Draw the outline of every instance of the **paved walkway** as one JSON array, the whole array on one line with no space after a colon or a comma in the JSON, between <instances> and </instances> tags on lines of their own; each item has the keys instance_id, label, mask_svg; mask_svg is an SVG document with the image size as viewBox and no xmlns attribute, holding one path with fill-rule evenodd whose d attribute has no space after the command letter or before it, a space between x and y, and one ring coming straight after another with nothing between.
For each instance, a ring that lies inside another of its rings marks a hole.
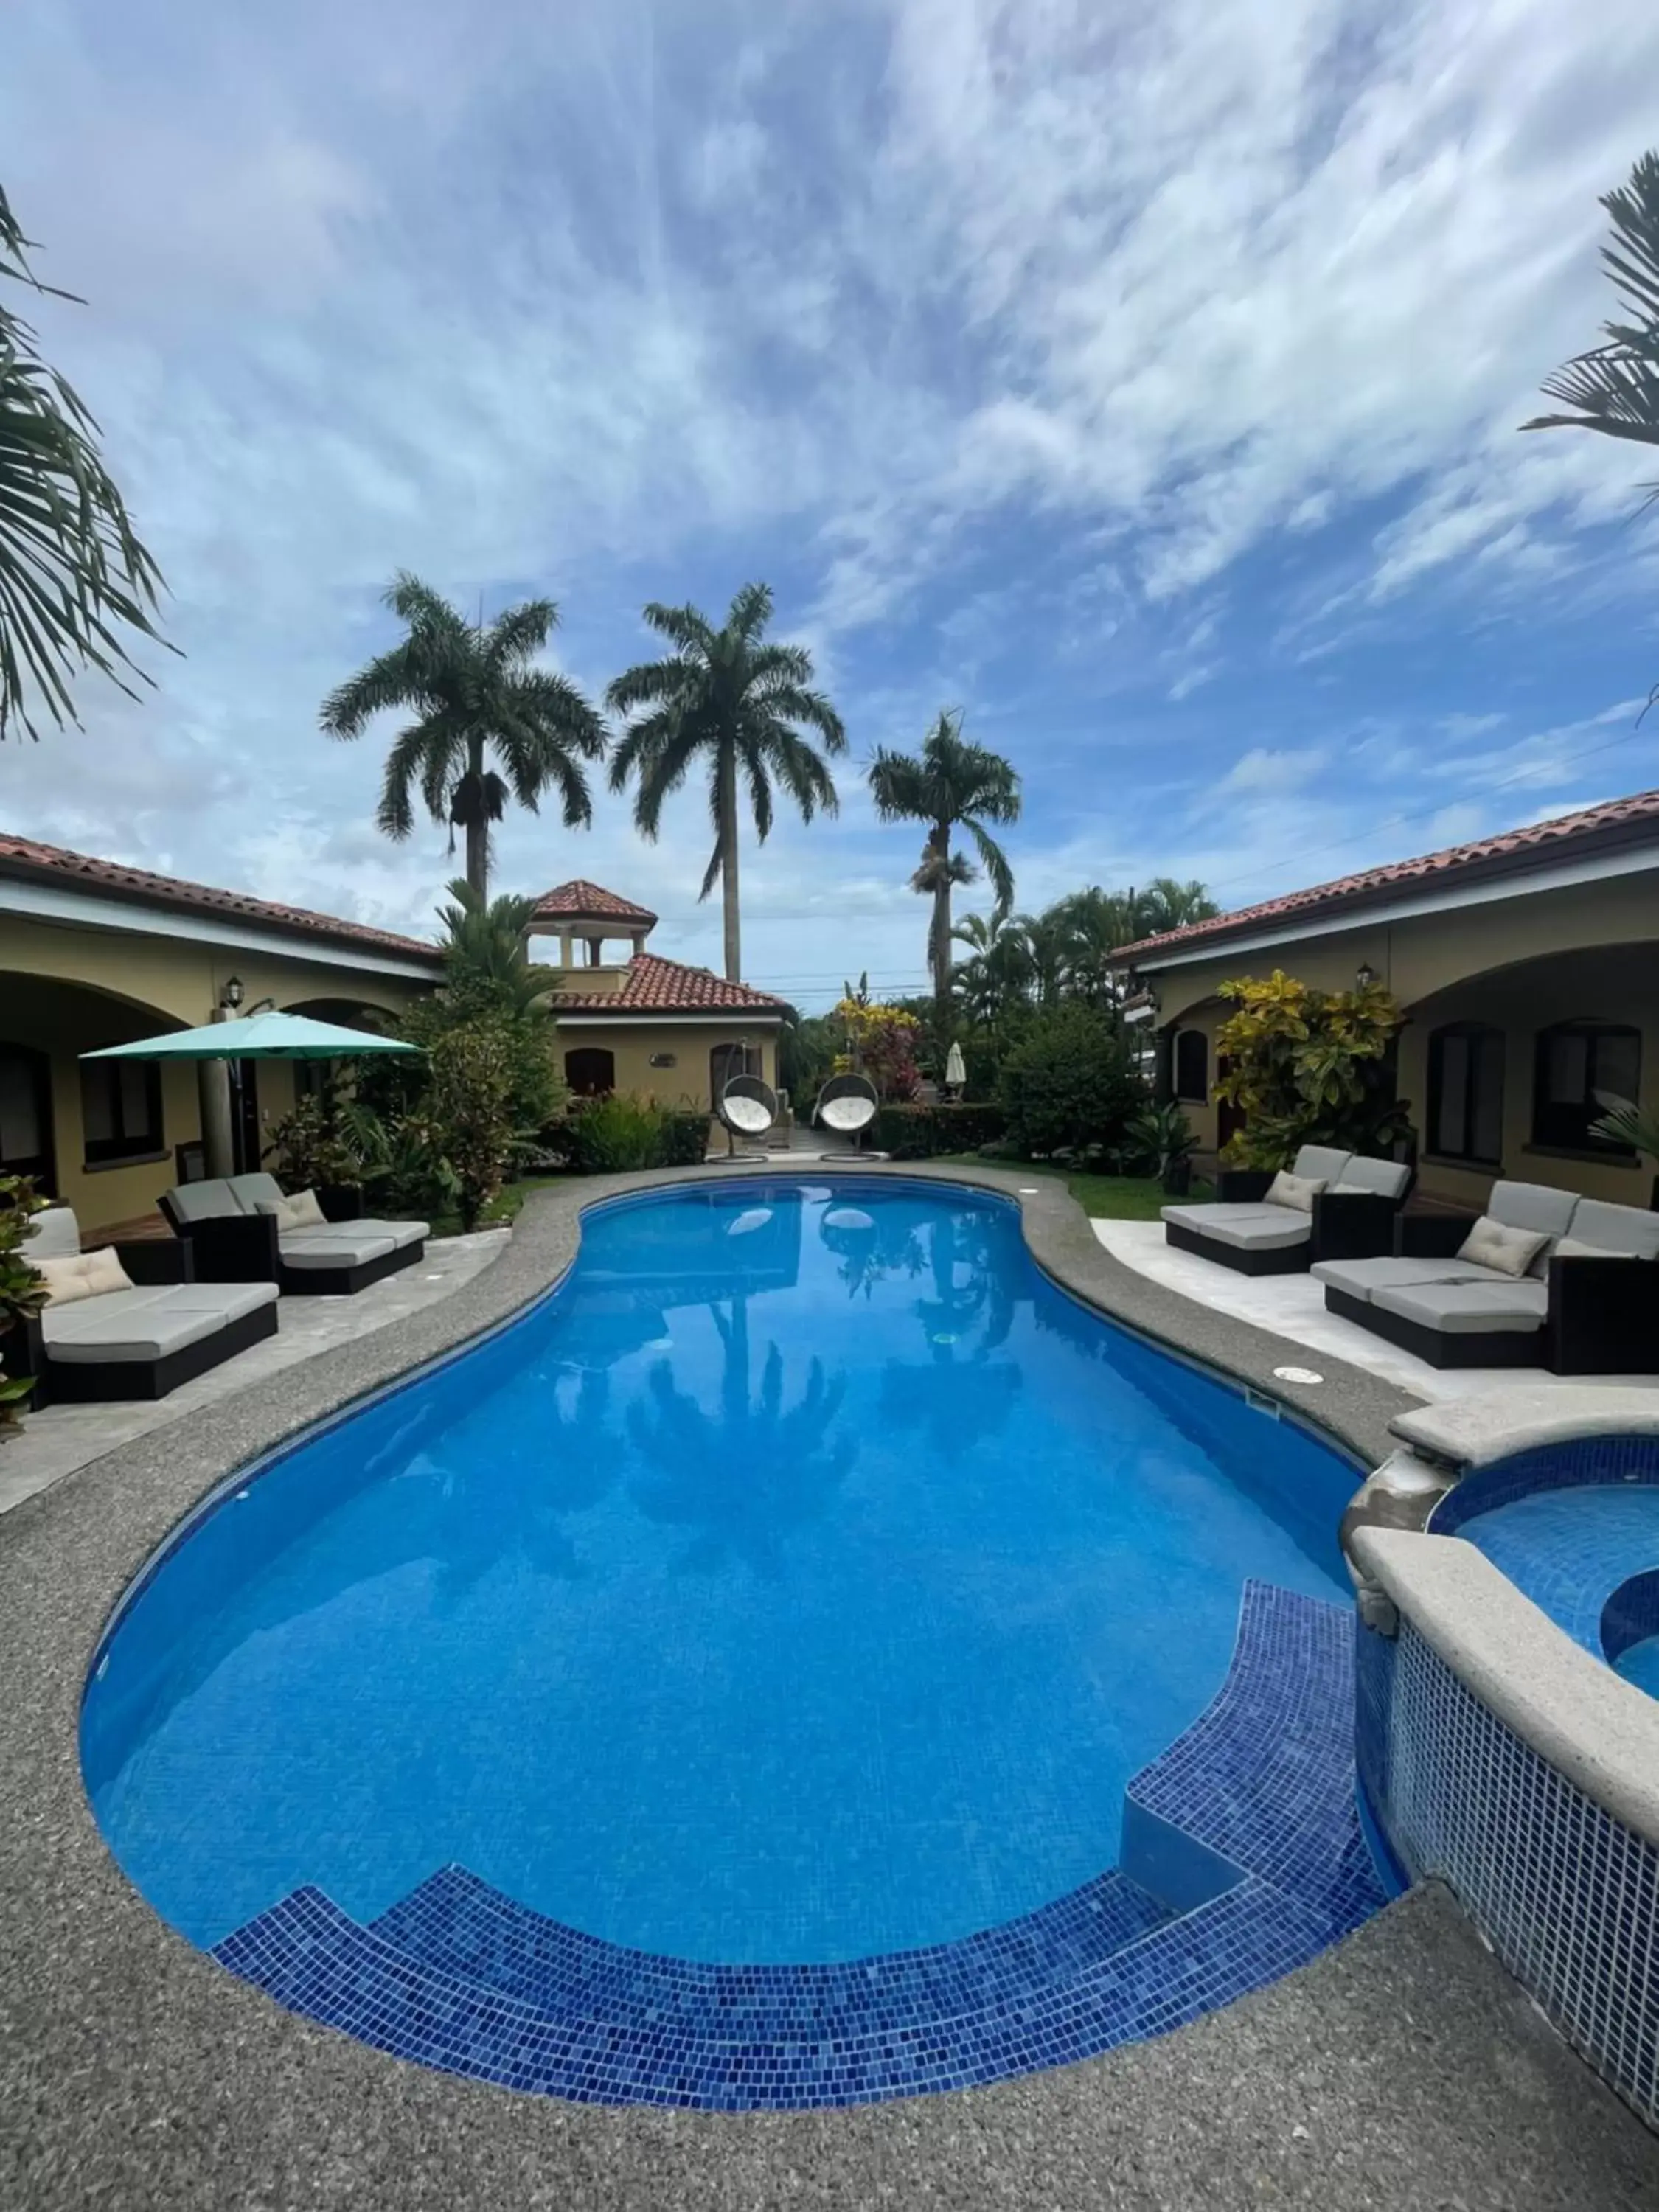
<instances>
[{"instance_id":1,"label":"paved walkway","mask_svg":"<svg viewBox=\"0 0 1659 2212\"><path fill-rule=\"evenodd\" d=\"M1584 1377L1554 1377L1541 1370L1486 1368L1441 1370L1325 1309L1323 1286L1307 1273L1251 1277L1169 1245L1160 1222L1095 1219L1091 1225L1099 1243L1117 1260L1149 1280L1207 1308L1255 1324L1328 1358L1339 1359L1431 1401L1513 1389L1520 1379L1528 1386L1583 1388ZM1659 1391L1659 1376L1595 1377L1597 1383L1627 1383Z\"/></svg>"},{"instance_id":2,"label":"paved walkway","mask_svg":"<svg viewBox=\"0 0 1659 2212\"><path fill-rule=\"evenodd\" d=\"M500 1230L431 1242L421 1263L371 1285L355 1296L285 1297L278 1302L278 1333L158 1401L100 1405L52 1407L27 1417L21 1433L0 1439L0 1515L66 1475L126 1443L235 1394L331 1347L397 1323L451 1294L500 1255L509 1236Z\"/></svg>"}]
</instances>

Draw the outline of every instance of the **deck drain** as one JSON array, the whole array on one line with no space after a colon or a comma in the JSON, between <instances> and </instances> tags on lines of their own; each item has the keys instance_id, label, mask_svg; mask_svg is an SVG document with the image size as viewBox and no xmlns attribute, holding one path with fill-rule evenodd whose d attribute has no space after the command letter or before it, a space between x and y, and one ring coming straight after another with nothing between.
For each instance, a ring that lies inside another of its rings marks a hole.
<instances>
[{"instance_id":1,"label":"deck drain","mask_svg":"<svg viewBox=\"0 0 1659 2212\"><path fill-rule=\"evenodd\" d=\"M1276 1366L1273 1370L1275 1378L1289 1382L1304 1385L1316 1385L1323 1382L1324 1376L1318 1371L1296 1365Z\"/></svg>"},{"instance_id":2,"label":"deck drain","mask_svg":"<svg viewBox=\"0 0 1659 2212\"><path fill-rule=\"evenodd\" d=\"M1018 1194L1025 1195L1033 1195L1041 1194L1040 1187L1018 1187Z\"/></svg>"}]
</instances>

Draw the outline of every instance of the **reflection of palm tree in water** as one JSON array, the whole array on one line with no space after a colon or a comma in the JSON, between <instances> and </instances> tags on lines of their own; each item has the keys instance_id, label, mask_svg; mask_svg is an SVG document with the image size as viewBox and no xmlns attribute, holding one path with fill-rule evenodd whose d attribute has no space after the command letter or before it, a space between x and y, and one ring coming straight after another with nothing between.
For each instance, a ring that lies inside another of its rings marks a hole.
<instances>
[{"instance_id":1,"label":"reflection of palm tree in water","mask_svg":"<svg viewBox=\"0 0 1659 2212\"><path fill-rule=\"evenodd\" d=\"M975 1443L1000 1432L1022 1382L1019 1367L1009 1361L993 1362L988 1356L1006 1344L1016 1312L1012 1270L999 1263L1001 1223L987 1212L975 1210L934 1218L927 1251L935 1295L918 1301L913 1309L927 1339L929 1365L924 1369L891 1361L883 1375L883 1416L896 1430L923 1431L936 1449L954 1458ZM966 1267L966 1281L957 1282L958 1267Z\"/></svg>"},{"instance_id":2,"label":"reflection of palm tree in water","mask_svg":"<svg viewBox=\"0 0 1659 2212\"><path fill-rule=\"evenodd\" d=\"M864 1216L870 1226L844 1226L825 1221L820 1232L825 1246L838 1256L838 1276L854 1299L861 1291L867 1301L875 1285L901 1273L913 1279L921 1273L927 1261L919 1231L905 1222L895 1208L883 1206L877 1218Z\"/></svg>"},{"instance_id":3,"label":"reflection of palm tree in water","mask_svg":"<svg viewBox=\"0 0 1659 2212\"><path fill-rule=\"evenodd\" d=\"M469 1454L462 1465L450 1470L435 1454L433 1471L443 1480L446 1537L439 1555L444 1595L459 1596L501 1558L519 1553L538 1574L572 1580L585 1571L564 1524L567 1516L588 1510L601 1499L615 1480L616 1437L609 1416L610 1376L603 1369L582 1370L574 1394L560 1389L565 1376L552 1374L538 1396L534 1423L521 1419L485 1453Z\"/></svg>"},{"instance_id":4,"label":"reflection of palm tree in water","mask_svg":"<svg viewBox=\"0 0 1659 2212\"><path fill-rule=\"evenodd\" d=\"M826 1379L821 1360L812 1358L805 1390L794 1406L785 1409L783 1362L776 1343L769 1345L757 1394L750 1390L747 1298L733 1297L730 1317L711 1306L724 1352L720 1414L710 1415L675 1384L672 1366L665 1358L653 1365L648 1379L650 1402L630 1407L628 1425L634 1445L653 1472L635 1489L639 1510L650 1519L698 1530L680 1560L683 1565L708 1571L739 1559L769 1579L781 1571L783 1540L793 1530L818 1517L854 1462L855 1446L852 1437L829 1436L845 1397L845 1378Z\"/></svg>"}]
</instances>

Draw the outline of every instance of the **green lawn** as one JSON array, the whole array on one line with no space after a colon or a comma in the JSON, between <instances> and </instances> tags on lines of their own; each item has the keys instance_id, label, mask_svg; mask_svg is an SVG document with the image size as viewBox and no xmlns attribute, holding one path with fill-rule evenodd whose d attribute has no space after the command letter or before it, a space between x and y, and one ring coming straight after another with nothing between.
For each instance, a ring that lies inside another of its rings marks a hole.
<instances>
[{"instance_id":1,"label":"green lawn","mask_svg":"<svg viewBox=\"0 0 1659 2212\"><path fill-rule=\"evenodd\" d=\"M1069 1173L1065 1177L1070 1192L1091 1218L1152 1221L1158 1219L1160 1207L1170 1201L1158 1178ZM975 1155L941 1156L939 1164L948 1164L953 1158L964 1164L994 1164L1024 1175L1059 1175L1065 1171L1036 1162L981 1162ZM1194 1177L1189 1195L1195 1201L1212 1196L1210 1184Z\"/></svg>"}]
</instances>

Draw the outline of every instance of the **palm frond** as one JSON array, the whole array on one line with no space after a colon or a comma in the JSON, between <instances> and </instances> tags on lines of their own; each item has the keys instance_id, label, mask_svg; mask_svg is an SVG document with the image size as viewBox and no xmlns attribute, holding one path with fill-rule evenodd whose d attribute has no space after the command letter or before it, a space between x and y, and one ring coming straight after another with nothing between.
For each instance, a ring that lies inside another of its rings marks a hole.
<instances>
[{"instance_id":1,"label":"palm frond","mask_svg":"<svg viewBox=\"0 0 1659 2212\"><path fill-rule=\"evenodd\" d=\"M484 637L481 657L483 667L490 678L499 679L520 665L544 647L559 620L556 605L550 599L532 599L508 608L492 622Z\"/></svg>"},{"instance_id":2,"label":"palm frond","mask_svg":"<svg viewBox=\"0 0 1659 2212\"><path fill-rule=\"evenodd\" d=\"M696 608L689 605L677 607L651 601L642 609L642 617L648 626L667 638L684 652L706 657L712 653L716 636L706 617Z\"/></svg>"},{"instance_id":3,"label":"palm frond","mask_svg":"<svg viewBox=\"0 0 1659 2212\"><path fill-rule=\"evenodd\" d=\"M152 679L131 660L122 631L132 631L162 642L153 616L164 583L158 566L137 536L118 489L100 457L97 422L66 380L34 357L34 328L12 311L0 306L0 740L13 720L32 738L40 736L34 714L43 711L58 726L76 720L70 686L76 673L93 666L130 696L138 696L125 676L147 684ZM27 241L0 190L0 276L67 300L76 296L40 283L28 267Z\"/></svg>"},{"instance_id":4,"label":"palm frond","mask_svg":"<svg viewBox=\"0 0 1659 2212\"><path fill-rule=\"evenodd\" d=\"M1659 153L1650 152L1638 160L1626 185L1603 196L1601 204L1613 219L1613 241L1601 251L1604 266L1638 321L1604 324L1604 342L1566 362L1543 382L1542 391L1575 412L1535 416L1521 426L1525 430L1557 427L1583 428L1636 442L1659 444Z\"/></svg>"}]
</instances>

